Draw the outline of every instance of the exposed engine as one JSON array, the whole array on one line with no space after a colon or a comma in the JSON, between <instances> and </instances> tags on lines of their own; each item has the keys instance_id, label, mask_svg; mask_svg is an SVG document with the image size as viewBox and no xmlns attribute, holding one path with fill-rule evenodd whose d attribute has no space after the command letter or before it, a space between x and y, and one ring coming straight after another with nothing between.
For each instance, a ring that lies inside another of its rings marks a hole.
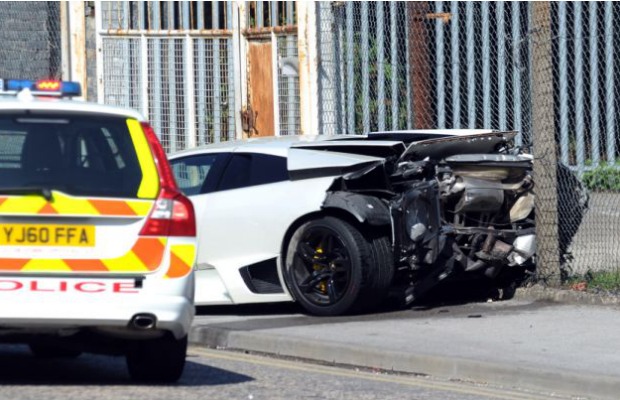
<instances>
[{"instance_id":1,"label":"exposed engine","mask_svg":"<svg viewBox=\"0 0 620 400\"><path fill-rule=\"evenodd\" d=\"M534 197L531 173L531 158L523 155L491 154L467 154L448 157L435 165L429 161L411 162L400 167L399 176L418 178L401 181L397 185L410 186L392 201L391 212L394 223L394 239L399 261L410 269L416 289L415 294L416 298L438 282L457 272L484 274L489 278L496 278L505 268L524 267L530 266L536 250L534 218Z\"/></svg>"},{"instance_id":2,"label":"exposed engine","mask_svg":"<svg viewBox=\"0 0 620 400\"><path fill-rule=\"evenodd\" d=\"M379 230L389 225L396 269L395 284L405 289L406 303L418 298L448 278L487 277L498 286L509 285L534 270L536 249L534 210L535 206L534 183L532 176L532 157L512 145L515 132L495 132L487 134L453 136L412 142L404 153L381 164L371 164L347 174L335 181L327 196L324 206L352 211L357 219ZM574 199L560 209L580 210L570 225L571 230L561 228L567 218L560 218L560 252L564 254L587 207L587 198L580 183L569 170L560 168L558 172L571 179L562 179L573 186Z\"/></svg>"}]
</instances>

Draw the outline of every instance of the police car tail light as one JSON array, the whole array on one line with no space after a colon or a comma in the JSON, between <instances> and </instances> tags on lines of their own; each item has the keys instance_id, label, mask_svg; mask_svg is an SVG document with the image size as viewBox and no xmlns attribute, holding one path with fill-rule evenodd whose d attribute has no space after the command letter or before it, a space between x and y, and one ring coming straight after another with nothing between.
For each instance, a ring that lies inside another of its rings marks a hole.
<instances>
[{"instance_id":1,"label":"police car tail light","mask_svg":"<svg viewBox=\"0 0 620 400\"><path fill-rule=\"evenodd\" d=\"M180 192L176 184L173 174L162 147L152 127L146 123L142 123L142 127L153 154L160 178L160 191L154 207L140 234L146 236L196 236L196 227L194 210L191 201Z\"/></svg>"},{"instance_id":2,"label":"police car tail light","mask_svg":"<svg viewBox=\"0 0 620 400\"><path fill-rule=\"evenodd\" d=\"M172 192L162 189L153 209L139 235L146 236L196 236L196 230L193 206L189 200L181 194Z\"/></svg>"}]
</instances>

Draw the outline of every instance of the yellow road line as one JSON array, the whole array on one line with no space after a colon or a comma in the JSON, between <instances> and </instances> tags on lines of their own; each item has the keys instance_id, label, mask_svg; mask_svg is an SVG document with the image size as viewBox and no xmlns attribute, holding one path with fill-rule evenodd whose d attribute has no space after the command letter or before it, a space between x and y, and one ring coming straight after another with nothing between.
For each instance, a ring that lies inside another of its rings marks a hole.
<instances>
[{"instance_id":1,"label":"yellow road line","mask_svg":"<svg viewBox=\"0 0 620 400\"><path fill-rule=\"evenodd\" d=\"M428 381L424 378L408 375L376 375L365 370L354 371L341 368L314 364L308 364L255 355L243 354L234 352L196 347L190 347L190 353L197 353L200 357L233 361L305 372L360 379L381 382L392 383L435 390L441 390L456 393L481 396L507 400L538 400L559 399L563 397L541 395L533 393L523 393L505 389L485 387L475 387L465 382Z\"/></svg>"}]
</instances>

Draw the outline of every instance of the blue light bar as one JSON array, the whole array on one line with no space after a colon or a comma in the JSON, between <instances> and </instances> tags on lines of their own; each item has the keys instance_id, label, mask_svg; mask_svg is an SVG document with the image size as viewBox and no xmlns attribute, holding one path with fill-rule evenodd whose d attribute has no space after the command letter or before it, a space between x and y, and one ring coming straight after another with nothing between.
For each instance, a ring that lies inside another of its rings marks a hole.
<instances>
[{"instance_id":1,"label":"blue light bar","mask_svg":"<svg viewBox=\"0 0 620 400\"><path fill-rule=\"evenodd\" d=\"M40 80L36 81L30 80L22 80L10 79L8 80L4 80L4 87L0 89L11 92L18 92L24 89L30 89L34 94L47 95L66 97L81 96L81 86L79 82L71 81L45 80Z\"/></svg>"},{"instance_id":2,"label":"blue light bar","mask_svg":"<svg viewBox=\"0 0 620 400\"><path fill-rule=\"evenodd\" d=\"M26 80L5 80L3 89L7 91L19 91L25 89L31 89L31 91L34 85L34 81Z\"/></svg>"}]
</instances>

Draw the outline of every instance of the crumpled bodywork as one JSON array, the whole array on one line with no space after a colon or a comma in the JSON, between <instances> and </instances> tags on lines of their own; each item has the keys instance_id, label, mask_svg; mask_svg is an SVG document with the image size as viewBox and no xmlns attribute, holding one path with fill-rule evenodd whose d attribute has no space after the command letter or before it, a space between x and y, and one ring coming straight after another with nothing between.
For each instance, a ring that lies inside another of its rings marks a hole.
<instances>
[{"instance_id":1,"label":"crumpled bodywork","mask_svg":"<svg viewBox=\"0 0 620 400\"><path fill-rule=\"evenodd\" d=\"M506 277L511 279L527 270L533 269L536 249L534 210L535 194L532 176L532 157L519 151L510 145L515 132L493 133L444 137L411 143L399 158L386 160L344 175L335 180L326 197L324 208L335 207L351 210L360 222L367 222L372 226L386 225L391 233L397 276L395 284L405 288L408 302L419 297L448 277L478 276L500 281Z\"/></svg>"}]
</instances>

